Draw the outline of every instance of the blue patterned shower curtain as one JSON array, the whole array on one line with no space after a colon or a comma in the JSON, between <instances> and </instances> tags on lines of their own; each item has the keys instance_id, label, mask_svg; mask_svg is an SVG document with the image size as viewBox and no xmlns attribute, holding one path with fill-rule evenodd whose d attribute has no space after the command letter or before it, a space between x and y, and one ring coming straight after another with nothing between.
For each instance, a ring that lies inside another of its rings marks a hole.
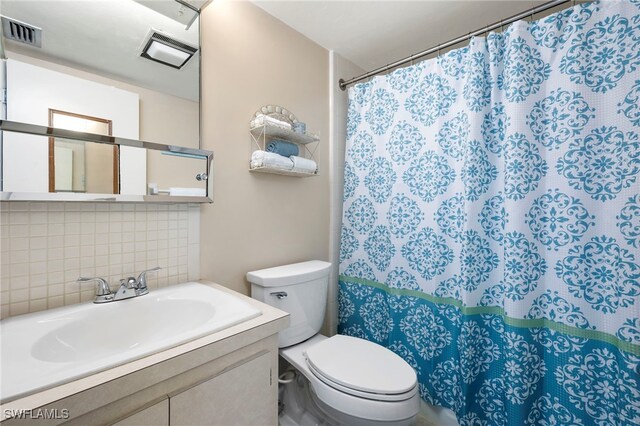
<instances>
[{"instance_id":1,"label":"blue patterned shower curtain","mask_svg":"<svg viewBox=\"0 0 640 426\"><path fill-rule=\"evenodd\" d=\"M340 258L339 332L378 342L400 355L418 371L421 397L432 404L453 409L462 425L640 425L640 1L604 1L575 6L535 22L517 22L503 32L473 39L469 46L353 87L349 93L348 132Z\"/></svg>"}]
</instances>

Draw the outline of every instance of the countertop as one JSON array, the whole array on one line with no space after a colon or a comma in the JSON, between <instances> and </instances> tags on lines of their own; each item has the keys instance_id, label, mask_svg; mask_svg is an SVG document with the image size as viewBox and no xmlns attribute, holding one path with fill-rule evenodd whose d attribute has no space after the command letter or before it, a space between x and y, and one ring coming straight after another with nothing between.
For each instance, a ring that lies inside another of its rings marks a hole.
<instances>
[{"instance_id":1,"label":"countertop","mask_svg":"<svg viewBox=\"0 0 640 426\"><path fill-rule=\"evenodd\" d=\"M197 282L237 296L260 310L262 314L257 317L214 333L121 365L60 385L25 396L2 404L1 411L1 420L5 420L8 413L18 410L30 410L35 409L125 376L215 343L221 343L234 337L253 331L251 339L255 340L274 334L288 326L290 314L212 282L203 280Z\"/></svg>"}]
</instances>

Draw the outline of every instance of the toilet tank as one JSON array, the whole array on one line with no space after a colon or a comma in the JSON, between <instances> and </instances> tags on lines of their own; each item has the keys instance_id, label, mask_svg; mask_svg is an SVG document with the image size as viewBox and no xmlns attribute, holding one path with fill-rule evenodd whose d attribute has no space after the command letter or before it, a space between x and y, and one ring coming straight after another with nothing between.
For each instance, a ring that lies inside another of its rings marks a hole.
<instances>
[{"instance_id":1,"label":"toilet tank","mask_svg":"<svg viewBox=\"0 0 640 426\"><path fill-rule=\"evenodd\" d=\"M247 273L247 279L251 284L251 297L282 310L290 314L290 326L279 333L279 347L287 347L306 340L319 332L323 323L327 299L328 281L331 263L315 260L265 269Z\"/></svg>"}]
</instances>

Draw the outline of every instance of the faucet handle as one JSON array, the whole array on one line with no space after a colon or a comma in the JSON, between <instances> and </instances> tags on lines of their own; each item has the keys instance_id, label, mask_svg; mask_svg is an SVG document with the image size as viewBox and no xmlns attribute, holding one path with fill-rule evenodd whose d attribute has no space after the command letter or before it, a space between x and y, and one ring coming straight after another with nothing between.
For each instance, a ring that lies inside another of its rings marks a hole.
<instances>
[{"instance_id":1,"label":"faucet handle","mask_svg":"<svg viewBox=\"0 0 640 426\"><path fill-rule=\"evenodd\" d=\"M97 282L96 291L96 295L94 303L102 303L110 301L113 299L113 295L109 286L106 280L102 278L98 277L80 277L76 280L79 284L90 282Z\"/></svg>"},{"instance_id":2,"label":"faucet handle","mask_svg":"<svg viewBox=\"0 0 640 426\"><path fill-rule=\"evenodd\" d=\"M127 288L132 289L136 287L137 283L137 282L136 278L132 277L129 277L125 279L121 279L120 282L121 286L125 286Z\"/></svg>"},{"instance_id":3,"label":"faucet handle","mask_svg":"<svg viewBox=\"0 0 640 426\"><path fill-rule=\"evenodd\" d=\"M136 283L136 288L139 294L140 295L147 294L148 292L147 284L146 279L146 274L150 272L154 272L158 271L163 268L158 266L141 272L138 277Z\"/></svg>"}]
</instances>

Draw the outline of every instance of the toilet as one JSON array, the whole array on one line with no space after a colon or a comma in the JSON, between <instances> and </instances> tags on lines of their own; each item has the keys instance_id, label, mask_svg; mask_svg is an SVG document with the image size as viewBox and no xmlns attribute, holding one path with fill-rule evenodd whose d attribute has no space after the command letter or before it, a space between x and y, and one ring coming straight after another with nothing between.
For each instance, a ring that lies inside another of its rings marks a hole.
<instances>
[{"instance_id":1,"label":"toilet","mask_svg":"<svg viewBox=\"0 0 640 426\"><path fill-rule=\"evenodd\" d=\"M247 273L247 279L251 284L251 297L290 313L290 326L279 333L278 340L280 355L308 380L312 401L331 424L350 425L411 425L419 410L420 402L416 372L403 359L388 349L369 341L354 337L339 335L328 337L319 334L324 318L331 264L315 260L254 271Z\"/></svg>"}]
</instances>

